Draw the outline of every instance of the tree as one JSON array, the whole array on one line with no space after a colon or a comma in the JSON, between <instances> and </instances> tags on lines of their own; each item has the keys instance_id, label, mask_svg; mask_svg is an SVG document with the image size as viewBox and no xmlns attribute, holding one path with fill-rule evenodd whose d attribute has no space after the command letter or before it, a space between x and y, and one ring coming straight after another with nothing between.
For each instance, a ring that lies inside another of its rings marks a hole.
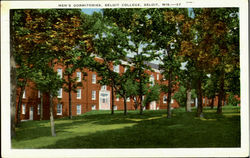
<instances>
[{"instance_id":1,"label":"tree","mask_svg":"<svg viewBox=\"0 0 250 158\"><path fill-rule=\"evenodd\" d=\"M225 77L225 73L229 68L238 63L238 58L239 56L238 51L237 24L238 26L237 15L237 9L231 8L207 9L194 9L194 18L189 18L183 26L182 32L184 36L184 40L182 42L182 49L181 54L187 57L194 62L194 66L197 72L198 78L198 94L199 102L197 111L197 115L201 117L202 109L202 82L205 76L210 73L215 71L218 72L219 84L219 102L217 110L217 114L222 112L222 98L224 97ZM236 15L235 18L231 18L231 14ZM232 45L232 41L236 42L236 46ZM230 28L233 26L235 28Z\"/></svg>"},{"instance_id":2,"label":"tree","mask_svg":"<svg viewBox=\"0 0 250 158\"><path fill-rule=\"evenodd\" d=\"M142 98L146 93L143 88L143 86L149 84L149 75L144 70L151 70L151 67L147 64L154 59L154 53L146 48L151 44L149 40L152 25L152 22L147 16L150 9L108 9L104 10L104 14L112 21L124 31L128 34L128 38L129 44L125 47L126 51L130 53L130 60L128 61L132 68L131 72L134 74L134 80L138 82L138 98L137 102L140 107L140 114L142 114L143 110Z\"/></svg>"},{"instance_id":3,"label":"tree","mask_svg":"<svg viewBox=\"0 0 250 158\"><path fill-rule=\"evenodd\" d=\"M125 93L124 92L125 89L121 90L123 87L124 81L122 84L121 81L123 78L121 72L120 74L120 70L119 65L122 65L122 61L126 61L126 57L127 53L124 49L128 42L126 34L115 24L110 21L109 20L105 15L103 16L99 14L94 15L98 17L96 24L94 26L96 32L94 42L93 40L95 47L95 54L102 58L102 61L95 63L95 65L90 68L97 72L99 77L103 78L98 82L104 85L108 85L111 87L112 95L112 107L111 114L115 113L114 112L114 93L119 93L121 96L126 97ZM124 114L126 115L127 113L126 102L124 102ZM115 70L115 68L116 67L119 69Z\"/></svg>"},{"instance_id":4,"label":"tree","mask_svg":"<svg viewBox=\"0 0 250 158\"><path fill-rule=\"evenodd\" d=\"M81 10L57 10L53 9L45 10L47 9L39 10L14 10L14 23L15 29L13 33L13 41L14 53L18 55L29 55L33 54L39 60L43 59L45 61L46 69L46 73L42 73L48 81L46 81L47 88L50 94L50 106L51 124L52 136L55 136L53 114L53 104L52 100L57 94L58 87L61 83L57 78L56 74L53 69L53 65L54 66L58 60L67 55L68 51L70 51L77 46L84 47L88 44L84 43L80 43L80 41L84 41L86 39L82 31L77 27L82 25L80 20ZM36 65L36 62L31 64Z\"/></svg>"},{"instance_id":5,"label":"tree","mask_svg":"<svg viewBox=\"0 0 250 158\"><path fill-rule=\"evenodd\" d=\"M160 85L156 84L150 87L149 88L145 96L145 99L143 101L144 106L148 105L149 104L154 101L158 101L160 98Z\"/></svg>"},{"instance_id":6,"label":"tree","mask_svg":"<svg viewBox=\"0 0 250 158\"><path fill-rule=\"evenodd\" d=\"M159 68L164 79L167 79L167 82L163 81L161 86L162 92L167 93L167 117L171 119L171 96L175 89L177 84L176 80L180 70L180 62L179 57L177 54L181 48L179 44L181 39L179 32L179 26L182 25L184 19L184 15L187 11L183 9L155 9L150 12L149 16L152 21L152 42L156 45L153 45L154 49L159 52L158 58L160 61Z\"/></svg>"}]
</instances>

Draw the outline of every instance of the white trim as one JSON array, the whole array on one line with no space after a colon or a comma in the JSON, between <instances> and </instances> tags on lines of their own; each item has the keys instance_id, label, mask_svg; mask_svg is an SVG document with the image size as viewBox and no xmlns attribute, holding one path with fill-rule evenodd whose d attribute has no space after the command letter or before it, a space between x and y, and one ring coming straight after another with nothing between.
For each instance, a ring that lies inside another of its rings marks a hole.
<instances>
[{"instance_id":1,"label":"white trim","mask_svg":"<svg viewBox=\"0 0 250 158\"><path fill-rule=\"evenodd\" d=\"M62 98L62 89L61 87L58 91L58 95L57 98Z\"/></svg>"},{"instance_id":2,"label":"white trim","mask_svg":"<svg viewBox=\"0 0 250 158\"><path fill-rule=\"evenodd\" d=\"M76 107L77 110L76 112L78 116L79 115L81 114L81 110L82 108L81 104L77 104L77 109Z\"/></svg>"},{"instance_id":3,"label":"white trim","mask_svg":"<svg viewBox=\"0 0 250 158\"><path fill-rule=\"evenodd\" d=\"M92 91L92 98L91 96L92 100L96 100L96 91Z\"/></svg>"},{"instance_id":4,"label":"white trim","mask_svg":"<svg viewBox=\"0 0 250 158\"><path fill-rule=\"evenodd\" d=\"M76 98L79 99L81 99L81 89L77 89L77 94Z\"/></svg>"},{"instance_id":5,"label":"white trim","mask_svg":"<svg viewBox=\"0 0 250 158\"><path fill-rule=\"evenodd\" d=\"M62 104L57 104L57 111L57 115L62 115ZM61 111L58 112L59 109Z\"/></svg>"},{"instance_id":6,"label":"white trim","mask_svg":"<svg viewBox=\"0 0 250 158\"><path fill-rule=\"evenodd\" d=\"M63 69L59 68L57 69L57 73L60 77L61 80L62 78L62 70Z\"/></svg>"},{"instance_id":7,"label":"white trim","mask_svg":"<svg viewBox=\"0 0 250 158\"><path fill-rule=\"evenodd\" d=\"M119 73L120 71L120 65L113 65L113 71Z\"/></svg>"},{"instance_id":8,"label":"white trim","mask_svg":"<svg viewBox=\"0 0 250 158\"><path fill-rule=\"evenodd\" d=\"M38 98L40 98L40 90L38 90Z\"/></svg>"},{"instance_id":9,"label":"white trim","mask_svg":"<svg viewBox=\"0 0 250 158\"><path fill-rule=\"evenodd\" d=\"M96 74L92 74L92 84L96 84Z\"/></svg>"},{"instance_id":10,"label":"white trim","mask_svg":"<svg viewBox=\"0 0 250 158\"><path fill-rule=\"evenodd\" d=\"M24 89L22 98L25 99L26 97L26 93L25 89Z\"/></svg>"},{"instance_id":11,"label":"white trim","mask_svg":"<svg viewBox=\"0 0 250 158\"><path fill-rule=\"evenodd\" d=\"M39 103L37 106L37 115L40 115L40 109L41 105Z\"/></svg>"},{"instance_id":12,"label":"white trim","mask_svg":"<svg viewBox=\"0 0 250 158\"><path fill-rule=\"evenodd\" d=\"M26 104L22 104L22 114L25 114L26 112Z\"/></svg>"},{"instance_id":13,"label":"white trim","mask_svg":"<svg viewBox=\"0 0 250 158\"><path fill-rule=\"evenodd\" d=\"M167 102L167 96L165 94L163 97L163 104L166 104Z\"/></svg>"},{"instance_id":14,"label":"white trim","mask_svg":"<svg viewBox=\"0 0 250 158\"><path fill-rule=\"evenodd\" d=\"M81 72L77 72L77 82L81 82Z\"/></svg>"}]
</instances>

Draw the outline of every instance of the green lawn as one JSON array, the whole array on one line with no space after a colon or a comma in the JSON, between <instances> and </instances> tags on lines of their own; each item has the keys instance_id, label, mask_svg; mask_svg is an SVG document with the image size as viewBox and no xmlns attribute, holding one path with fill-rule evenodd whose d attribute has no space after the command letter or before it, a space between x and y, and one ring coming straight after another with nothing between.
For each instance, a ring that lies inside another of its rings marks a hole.
<instances>
[{"instance_id":1,"label":"green lawn","mask_svg":"<svg viewBox=\"0 0 250 158\"><path fill-rule=\"evenodd\" d=\"M183 108L173 110L173 118L169 119L166 118L166 110L150 111L145 111L143 115L139 115L139 111L129 111L127 116L123 116L123 111L115 111L115 115L110 115L110 111L92 111L79 116L77 116L70 120L68 118L58 119L55 122L57 136L55 137L50 136L50 124L49 120L39 121L32 121L22 122L20 127L16 129L17 134L16 138L12 140L12 147L15 148L167 148L212 147L240 147L240 108L238 107L226 106L228 107L223 107L223 115L218 115L215 113L216 109L204 109L204 118L200 119L195 117L195 109L190 113L186 113Z\"/></svg>"}]
</instances>

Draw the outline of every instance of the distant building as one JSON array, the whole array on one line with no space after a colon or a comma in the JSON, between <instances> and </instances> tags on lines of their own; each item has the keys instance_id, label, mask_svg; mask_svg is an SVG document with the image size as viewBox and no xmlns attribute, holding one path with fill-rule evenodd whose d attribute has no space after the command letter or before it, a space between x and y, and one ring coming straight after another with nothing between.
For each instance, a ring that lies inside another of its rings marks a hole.
<instances>
[{"instance_id":1,"label":"distant building","mask_svg":"<svg viewBox=\"0 0 250 158\"><path fill-rule=\"evenodd\" d=\"M72 77L79 77L79 82L82 82L82 87L77 88L77 92L72 92L72 116L79 115L92 110L111 110L111 88L108 86L101 86L97 81L101 79L96 72L93 72L87 69L83 69L87 74L84 81L82 81L83 75L80 71L76 71ZM25 119L36 120L40 119L40 114L41 92L35 89L35 85L31 82L29 82L27 87L25 87L25 91L23 96L21 108L21 119L24 120ZM53 101L54 106L53 110L54 117L57 118L69 116L69 98L68 93L61 88L58 92L58 96ZM167 109L167 96L162 93L161 92L159 101L155 101L146 106L146 109L152 110ZM154 69L154 72L146 71L150 76L150 81L156 83L160 83L162 76L158 69L158 65L151 63L146 63ZM43 94L44 98L43 111L43 119L49 119L49 94ZM124 110L123 102L123 98L118 98L116 95L114 99L115 105L114 110ZM127 98L127 110L135 110L134 102L134 98ZM65 67L57 64L54 68L55 71L57 71L59 76L63 76L63 74ZM122 73L126 70L120 65L113 67L115 72ZM178 103L173 99L171 101L171 107L175 108L179 107ZM18 88L17 92L21 91ZM17 94L17 102L18 100L18 93Z\"/></svg>"}]
</instances>

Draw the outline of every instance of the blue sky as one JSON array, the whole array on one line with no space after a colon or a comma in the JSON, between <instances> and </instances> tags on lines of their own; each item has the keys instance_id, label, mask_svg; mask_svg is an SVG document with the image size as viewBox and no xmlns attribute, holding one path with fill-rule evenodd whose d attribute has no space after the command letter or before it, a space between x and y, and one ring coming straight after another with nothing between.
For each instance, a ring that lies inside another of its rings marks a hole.
<instances>
[{"instance_id":1,"label":"blue sky","mask_svg":"<svg viewBox=\"0 0 250 158\"><path fill-rule=\"evenodd\" d=\"M98 8L88 8L86 9L82 9L82 13L83 12L89 15L93 14L93 12L99 12L102 10Z\"/></svg>"}]
</instances>

